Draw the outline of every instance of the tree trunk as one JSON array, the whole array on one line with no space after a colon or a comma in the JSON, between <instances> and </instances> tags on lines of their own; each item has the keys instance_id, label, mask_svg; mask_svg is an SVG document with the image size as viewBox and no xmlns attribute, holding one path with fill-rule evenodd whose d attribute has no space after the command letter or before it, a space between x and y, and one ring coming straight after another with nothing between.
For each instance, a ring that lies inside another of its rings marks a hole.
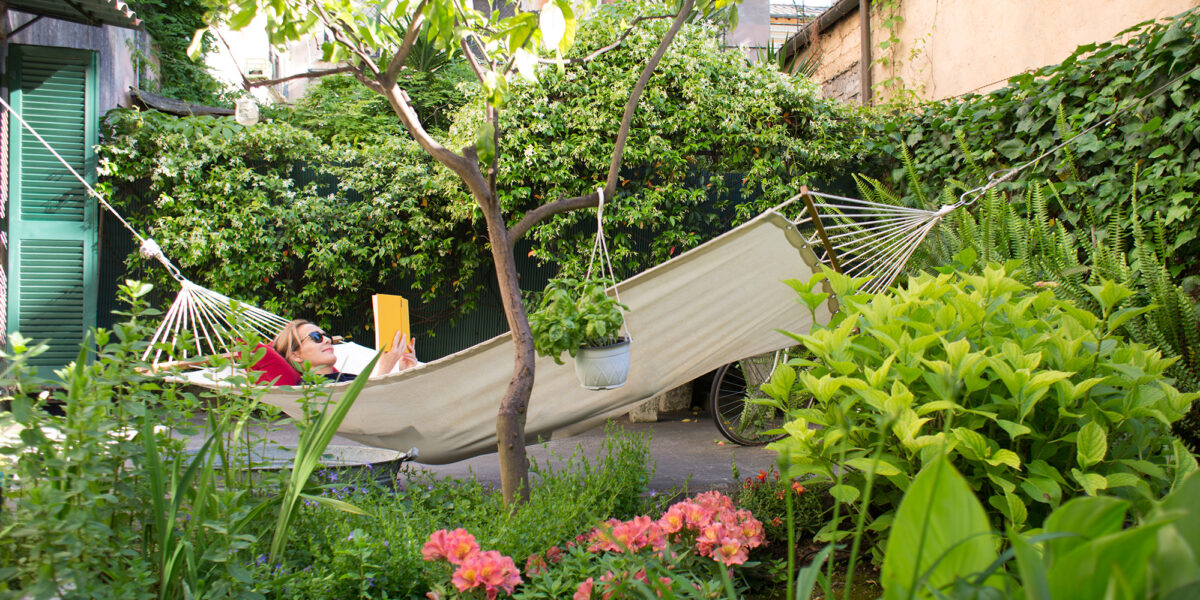
<instances>
[{"instance_id":1,"label":"tree trunk","mask_svg":"<svg viewBox=\"0 0 1200 600\"><path fill-rule=\"evenodd\" d=\"M486 198L476 198L484 212L502 303L513 341L514 359L513 375L500 402L496 425L502 491L505 503L524 502L529 498L528 462L525 444L525 429L527 412L534 381L535 345L521 294L513 250L498 201L494 195Z\"/></svg>"}]
</instances>

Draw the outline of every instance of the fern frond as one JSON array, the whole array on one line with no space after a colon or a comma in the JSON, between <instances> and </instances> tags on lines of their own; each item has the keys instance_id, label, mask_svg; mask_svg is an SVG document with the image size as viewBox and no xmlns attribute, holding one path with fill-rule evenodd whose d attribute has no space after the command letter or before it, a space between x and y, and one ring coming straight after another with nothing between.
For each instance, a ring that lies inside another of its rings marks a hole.
<instances>
[{"instance_id":1,"label":"fern frond","mask_svg":"<svg viewBox=\"0 0 1200 600\"><path fill-rule=\"evenodd\" d=\"M926 195L918 174L914 160L906 144L901 144L900 147L902 162L907 175L908 184L911 193L919 204L916 205L926 209L933 209Z\"/></svg>"}]
</instances>

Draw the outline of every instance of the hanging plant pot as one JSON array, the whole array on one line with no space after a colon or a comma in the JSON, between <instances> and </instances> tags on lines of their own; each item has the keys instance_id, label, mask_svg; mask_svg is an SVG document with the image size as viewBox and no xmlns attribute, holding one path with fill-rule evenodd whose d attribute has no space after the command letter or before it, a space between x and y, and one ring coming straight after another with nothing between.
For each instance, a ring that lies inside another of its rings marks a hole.
<instances>
[{"instance_id":1,"label":"hanging plant pot","mask_svg":"<svg viewBox=\"0 0 1200 600\"><path fill-rule=\"evenodd\" d=\"M619 388L625 384L630 366L630 340L621 338L617 343L601 347L580 347L575 354L575 366L576 374L584 388L594 390L603 390Z\"/></svg>"}]
</instances>

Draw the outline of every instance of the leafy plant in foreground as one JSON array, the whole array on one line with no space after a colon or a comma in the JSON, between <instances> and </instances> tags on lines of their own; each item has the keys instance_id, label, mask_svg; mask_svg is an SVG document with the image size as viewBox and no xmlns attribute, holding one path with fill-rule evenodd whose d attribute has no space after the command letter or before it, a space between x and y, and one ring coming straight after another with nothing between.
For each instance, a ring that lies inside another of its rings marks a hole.
<instances>
[{"instance_id":1,"label":"leafy plant in foreground","mask_svg":"<svg viewBox=\"0 0 1200 600\"><path fill-rule=\"evenodd\" d=\"M54 388L31 372L25 361L39 351L14 334L2 383L11 412L0 412L0 425L17 436L0 441L0 459L5 505L0 524L0 597L146 598L219 597L248 590L249 577L238 560L256 540L254 510L260 503L240 480L219 479L213 467L217 456L237 456L237 451L224 448L224 427L248 414L254 405L225 394L216 395L216 401L231 403L221 418L210 422L210 438L194 457L187 452L183 440L199 431L189 420L199 400L180 386L149 374L141 358L151 331L148 322L155 314L143 301L151 286L129 282L121 290L132 306L112 331L94 330L95 345L83 344L76 361L59 372L61 387Z\"/></svg>"},{"instance_id":2,"label":"leafy plant in foreground","mask_svg":"<svg viewBox=\"0 0 1200 600\"><path fill-rule=\"evenodd\" d=\"M1033 292L998 266L987 266L980 275L958 273L914 276L905 286L873 297L856 292L854 282L835 273L817 274L808 286L828 276L843 309L830 325L796 337L818 358L780 368L764 390L778 400L795 385L818 400L815 407L792 410L786 438L770 446L780 452L785 478L811 474L816 482L831 482L830 494L841 503L855 507L867 530L881 534L894 524L896 506L919 468L945 454L986 501L991 519L1019 530L1039 526L1049 512L1071 498L1104 492L1127 498L1139 516L1167 489L1186 449L1171 438L1169 425L1180 417L1196 395L1181 393L1162 379L1171 360L1114 334L1125 322L1147 310L1124 305L1133 292L1110 281L1087 288L1102 308L1100 317L1056 297L1048 290ZM849 535L836 518L822 530L818 539L839 540Z\"/></svg>"},{"instance_id":3,"label":"leafy plant in foreground","mask_svg":"<svg viewBox=\"0 0 1200 600\"><path fill-rule=\"evenodd\" d=\"M571 456L531 464L534 484L528 502L515 509L505 505L498 491L490 483L440 478L427 471L404 471L398 479L399 489L334 472L317 476L326 488L323 494L358 506L366 515L337 511L309 502L301 502L292 522L290 540L281 557L273 561L264 555L253 566L255 577L272 597L281 599L372 597L419 597L446 579L442 568L422 559L421 549L431 534L440 529L471 531L481 546L520 560L573 539L606 518L631 519L646 510L646 486L653 474L646 435L630 434L611 424L595 458L579 450Z\"/></svg>"},{"instance_id":4,"label":"leafy plant in foreground","mask_svg":"<svg viewBox=\"0 0 1200 600\"><path fill-rule=\"evenodd\" d=\"M1022 533L1012 528L993 530L968 482L949 461L940 457L921 469L900 505L885 555L882 576L886 599L913 598L1025 598L1043 600L1078 598L1179 599L1194 597L1200 589L1200 485L1194 459L1182 466L1170 492L1140 518L1129 519L1130 502L1112 497L1077 497L1051 512L1039 532ZM996 551L999 542L1008 547L1001 555Z\"/></svg>"}]
</instances>

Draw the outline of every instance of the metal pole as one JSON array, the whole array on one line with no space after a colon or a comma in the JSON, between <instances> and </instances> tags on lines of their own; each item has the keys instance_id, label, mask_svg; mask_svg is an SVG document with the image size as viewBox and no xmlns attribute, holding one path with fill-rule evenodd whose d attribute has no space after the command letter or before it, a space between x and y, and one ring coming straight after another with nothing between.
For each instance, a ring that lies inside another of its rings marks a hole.
<instances>
[{"instance_id":1,"label":"metal pole","mask_svg":"<svg viewBox=\"0 0 1200 600\"><path fill-rule=\"evenodd\" d=\"M859 10L861 37L861 54L860 63L861 97L863 106L870 106L872 102L872 89L871 68L872 64L871 53L870 14L870 0L859 0Z\"/></svg>"}]
</instances>

